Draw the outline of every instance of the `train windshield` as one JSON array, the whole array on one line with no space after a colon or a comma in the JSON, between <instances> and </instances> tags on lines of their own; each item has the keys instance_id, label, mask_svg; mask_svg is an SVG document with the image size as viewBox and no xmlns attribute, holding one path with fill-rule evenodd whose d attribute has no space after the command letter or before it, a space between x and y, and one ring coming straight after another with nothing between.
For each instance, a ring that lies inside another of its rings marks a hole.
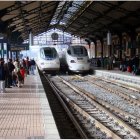
<instances>
[{"instance_id":1,"label":"train windshield","mask_svg":"<svg viewBox=\"0 0 140 140\"><path fill-rule=\"evenodd\" d=\"M83 46L73 46L73 50L74 56L87 56L88 55L87 52L86 48Z\"/></svg>"},{"instance_id":2,"label":"train windshield","mask_svg":"<svg viewBox=\"0 0 140 140\"><path fill-rule=\"evenodd\" d=\"M42 55L44 59L45 58L48 59L49 58L53 59L51 58L56 58L57 54L56 50L54 49L56 48L44 48L42 53L44 54Z\"/></svg>"}]
</instances>

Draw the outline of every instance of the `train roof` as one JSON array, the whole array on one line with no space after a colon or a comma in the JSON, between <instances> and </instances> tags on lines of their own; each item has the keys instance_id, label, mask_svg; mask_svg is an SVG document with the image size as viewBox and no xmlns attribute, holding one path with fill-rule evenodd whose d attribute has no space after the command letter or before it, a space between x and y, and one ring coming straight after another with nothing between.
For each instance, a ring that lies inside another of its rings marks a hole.
<instances>
[{"instance_id":1,"label":"train roof","mask_svg":"<svg viewBox=\"0 0 140 140\"><path fill-rule=\"evenodd\" d=\"M70 46L84 46L85 48L86 44L70 44Z\"/></svg>"},{"instance_id":2,"label":"train roof","mask_svg":"<svg viewBox=\"0 0 140 140\"><path fill-rule=\"evenodd\" d=\"M40 49L43 48L55 48L56 50L55 46L49 45L51 46L48 45L46 46L41 46Z\"/></svg>"}]
</instances>

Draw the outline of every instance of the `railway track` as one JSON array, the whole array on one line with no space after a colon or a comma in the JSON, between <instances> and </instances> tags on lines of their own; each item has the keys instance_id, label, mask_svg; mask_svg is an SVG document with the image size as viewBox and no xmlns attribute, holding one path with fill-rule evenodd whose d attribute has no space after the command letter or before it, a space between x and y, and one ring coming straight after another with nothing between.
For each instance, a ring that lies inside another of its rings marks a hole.
<instances>
[{"instance_id":1,"label":"railway track","mask_svg":"<svg viewBox=\"0 0 140 140\"><path fill-rule=\"evenodd\" d=\"M140 117L139 119L140 108L136 106L136 107L131 105L131 103L129 104L122 99L117 97L112 94L109 92L105 90L100 90L103 89L99 86L96 86L90 87L91 83L93 86L94 84L90 82L89 81L84 79L80 76L72 76L66 80L70 81L79 88L79 84L77 86L77 80L78 82L79 83L83 85L80 85L80 90L81 88L83 92L84 91L92 98L96 98L96 99L99 103L107 108L119 117L129 124L135 129L139 132L140 132ZM114 96L113 98L111 97L111 99L106 99L110 97L110 96ZM92 91L90 90L89 92L89 88L91 89L92 87ZM103 99L103 96L107 96L109 97L104 97ZM72 82L72 81L76 81L76 82ZM116 103L117 101L117 105L115 105ZM84 85L88 84L87 85L87 86ZM116 100L115 102L113 101Z\"/></svg>"},{"instance_id":2,"label":"railway track","mask_svg":"<svg viewBox=\"0 0 140 140\"><path fill-rule=\"evenodd\" d=\"M83 79L85 79L94 84L95 84L100 87L111 92L116 94L120 96L131 103L140 107L140 95L138 91L134 91L134 89L132 89L125 87L122 85L121 86L116 83L115 82L103 79L93 76L89 76L91 75L88 76ZM83 78L83 77L78 76L78 77Z\"/></svg>"},{"instance_id":3,"label":"railway track","mask_svg":"<svg viewBox=\"0 0 140 140\"><path fill-rule=\"evenodd\" d=\"M107 81L103 79L97 77L91 76L90 75L86 77L82 77L77 75L76 77L78 77L80 79L86 80L91 83L106 90L119 96L128 102L128 103L133 104L133 105L138 107L139 109L140 105L140 95L138 91L135 91L130 89L126 87L120 86L118 86L118 84L108 80ZM139 115L137 121L138 119L140 123L140 118ZM134 113L133 116L135 116Z\"/></svg>"},{"instance_id":4,"label":"railway track","mask_svg":"<svg viewBox=\"0 0 140 140\"><path fill-rule=\"evenodd\" d=\"M105 108L106 104L101 105L101 103L105 103L105 102L93 96L86 91L74 85L60 77L57 76L50 79L56 84L57 88L61 91L61 96L68 102L69 106L71 106L72 109L74 114L75 114L82 125L87 133L88 131L89 138L104 139L110 138L121 139L119 138L125 139L129 138L134 139L140 138L140 135L138 131L127 123L123 121L120 117L118 117L113 113ZM109 108L109 103L108 106Z\"/></svg>"},{"instance_id":5,"label":"railway track","mask_svg":"<svg viewBox=\"0 0 140 140\"><path fill-rule=\"evenodd\" d=\"M75 121L75 125L76 123L76 122L73 117L70 112L66 113L66 110L70 111L68 110L64 102L63 101L60 97L56 97L56 93L55 92L50 85L48 77L47 77L43 74L40 72L40 75L42 83L44 87L44 89L46 93L46 95L48 99L50 106L52 110L53 115L58 129L60 136L63 139L78 139L85 138L86 140L87 136L83 134L81 129L79 126L77 129L73 123ZM71 115L71 119L70 119L69 115ZM61 99L61 104L60 102ZM73 120L71 120L72 118Z\"/></svg>"},{"instance_id":6,"label":"railway track","mask_svg":"<svg viewBox=\"0 0 140 140\"><path fill-rule=\"evenodd\" d=\"M102 78L101 76L95 76L95 75L93 76L99 79L101 79L108 82L112 83L116 83L116 85L117 85L124 88L129 89L133 91L139 92L140 94L140 87L139 89L138 84L136 81L133 86L133 82L131 85L130 82L131 84L131 79L128 78L128 81L126 82L123 81L116 78L117 79L112 79L111 77L107 78L107 77ZM136 82L137 85L135 85ZM128 82L128 83L127 84L127 82Z\"/></svg>"}]
</instances>

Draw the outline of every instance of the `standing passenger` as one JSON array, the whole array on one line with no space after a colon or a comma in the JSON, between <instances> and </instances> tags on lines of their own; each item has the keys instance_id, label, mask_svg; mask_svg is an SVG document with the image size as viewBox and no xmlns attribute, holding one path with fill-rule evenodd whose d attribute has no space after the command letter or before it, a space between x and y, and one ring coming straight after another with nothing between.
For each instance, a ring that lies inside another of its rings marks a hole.
<instances>
[{"instance_id":1,"label":"standing passenger","mask_svg":"<svg viewBox=\"0 0 140 140\"><path fill-rule=\"evenodd\" d=\"M3 93L5 92L5 75L4 62L3 58L1 58L0 61L0 92Z\"/></svg>"},{"instance_id":2,"label":"standing passenger","mask_svg":"<svg viewBox=\"0 0 140 140\"><path fill-rule=\"evenodd\" d=\"M16 71L15 69L12 73L12 80L13 84L12 82L13 86L17 86L17 76Z\"/></svg>"},{"instance_id":3,"label":"standing passenger","mask_svg":"<svg viewBox=\"0 0 140 140\"><path fill-rule=\"evenodd\" d=\"M14 64L16 72L17 72L20 67L20 63L19 63L18 59L16 59L13 64Z\"/></svg>"},{"instance_id":4,"label":"standing passenger","mask_svg":"<svg viewBox=\"0 0 140 140\"><path fill-rule=\"evenodd\" d=\"M15 68L15 67L12 62L12 59L9 59L7 65L8 72L8 76L7 87L13 86L12 85L12 72Z\"/></svg>"},{"instance_id":5,"label":"standing passenger","mask_svg":"<svg viewBox=\"0 0 140 140\"><path fill-rule=\"evenodd\" d=\"M21 85L23 80L22 76L20 72L20 69L18 69L17 74L18 87L22 88L20 87L23 87Z\"/></svg>"},{"instance_id":6,"label":"standing passenger","mask_svg":"<svg viewBox=\"0 0 140 140\"><path fill-rule=\"evenodd\" d=\"M35 66L35 62L33 58L32 58L30 62L30 66L31 74L33 74L34 76L35 72L34 74Z\"/></svg>"},{"instance_id":7,"label":"standing passenger","mask_svg":"<svg viewBox=\"0 0 140 140\"><path fill-rule=\"evenodd\" d=\"M25 63L26 61L26 69L28 76L29 74L30 64L29 57L27 57Z\"/></svg>"}]
</instances>

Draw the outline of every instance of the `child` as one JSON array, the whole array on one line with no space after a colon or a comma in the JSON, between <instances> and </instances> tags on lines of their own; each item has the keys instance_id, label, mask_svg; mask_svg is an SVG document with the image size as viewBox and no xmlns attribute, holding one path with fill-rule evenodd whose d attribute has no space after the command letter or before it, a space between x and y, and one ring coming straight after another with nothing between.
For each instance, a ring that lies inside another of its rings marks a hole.
<instances>
[{"instance_id":1,"label":"child","mask_svg":"<svg viewBox=\"0 0 140 140\"><path fill-rule=\"evenodd\" d=\"M22 76L20 72L20 69L18 69L17 74L18 86L19 87L23 87L21 85L23 80Z\"/></svg>"},{"instance_id":2,"label":"child","mask_svg":"<svg viewBox=\"0 0 140 140\"><path fill-rule=\"evenodd\" d=\"M25 69L22 67L21 66L20 71L22 78L22 84L24 84L25 73Z\"/></svg>"}]
</instances>

